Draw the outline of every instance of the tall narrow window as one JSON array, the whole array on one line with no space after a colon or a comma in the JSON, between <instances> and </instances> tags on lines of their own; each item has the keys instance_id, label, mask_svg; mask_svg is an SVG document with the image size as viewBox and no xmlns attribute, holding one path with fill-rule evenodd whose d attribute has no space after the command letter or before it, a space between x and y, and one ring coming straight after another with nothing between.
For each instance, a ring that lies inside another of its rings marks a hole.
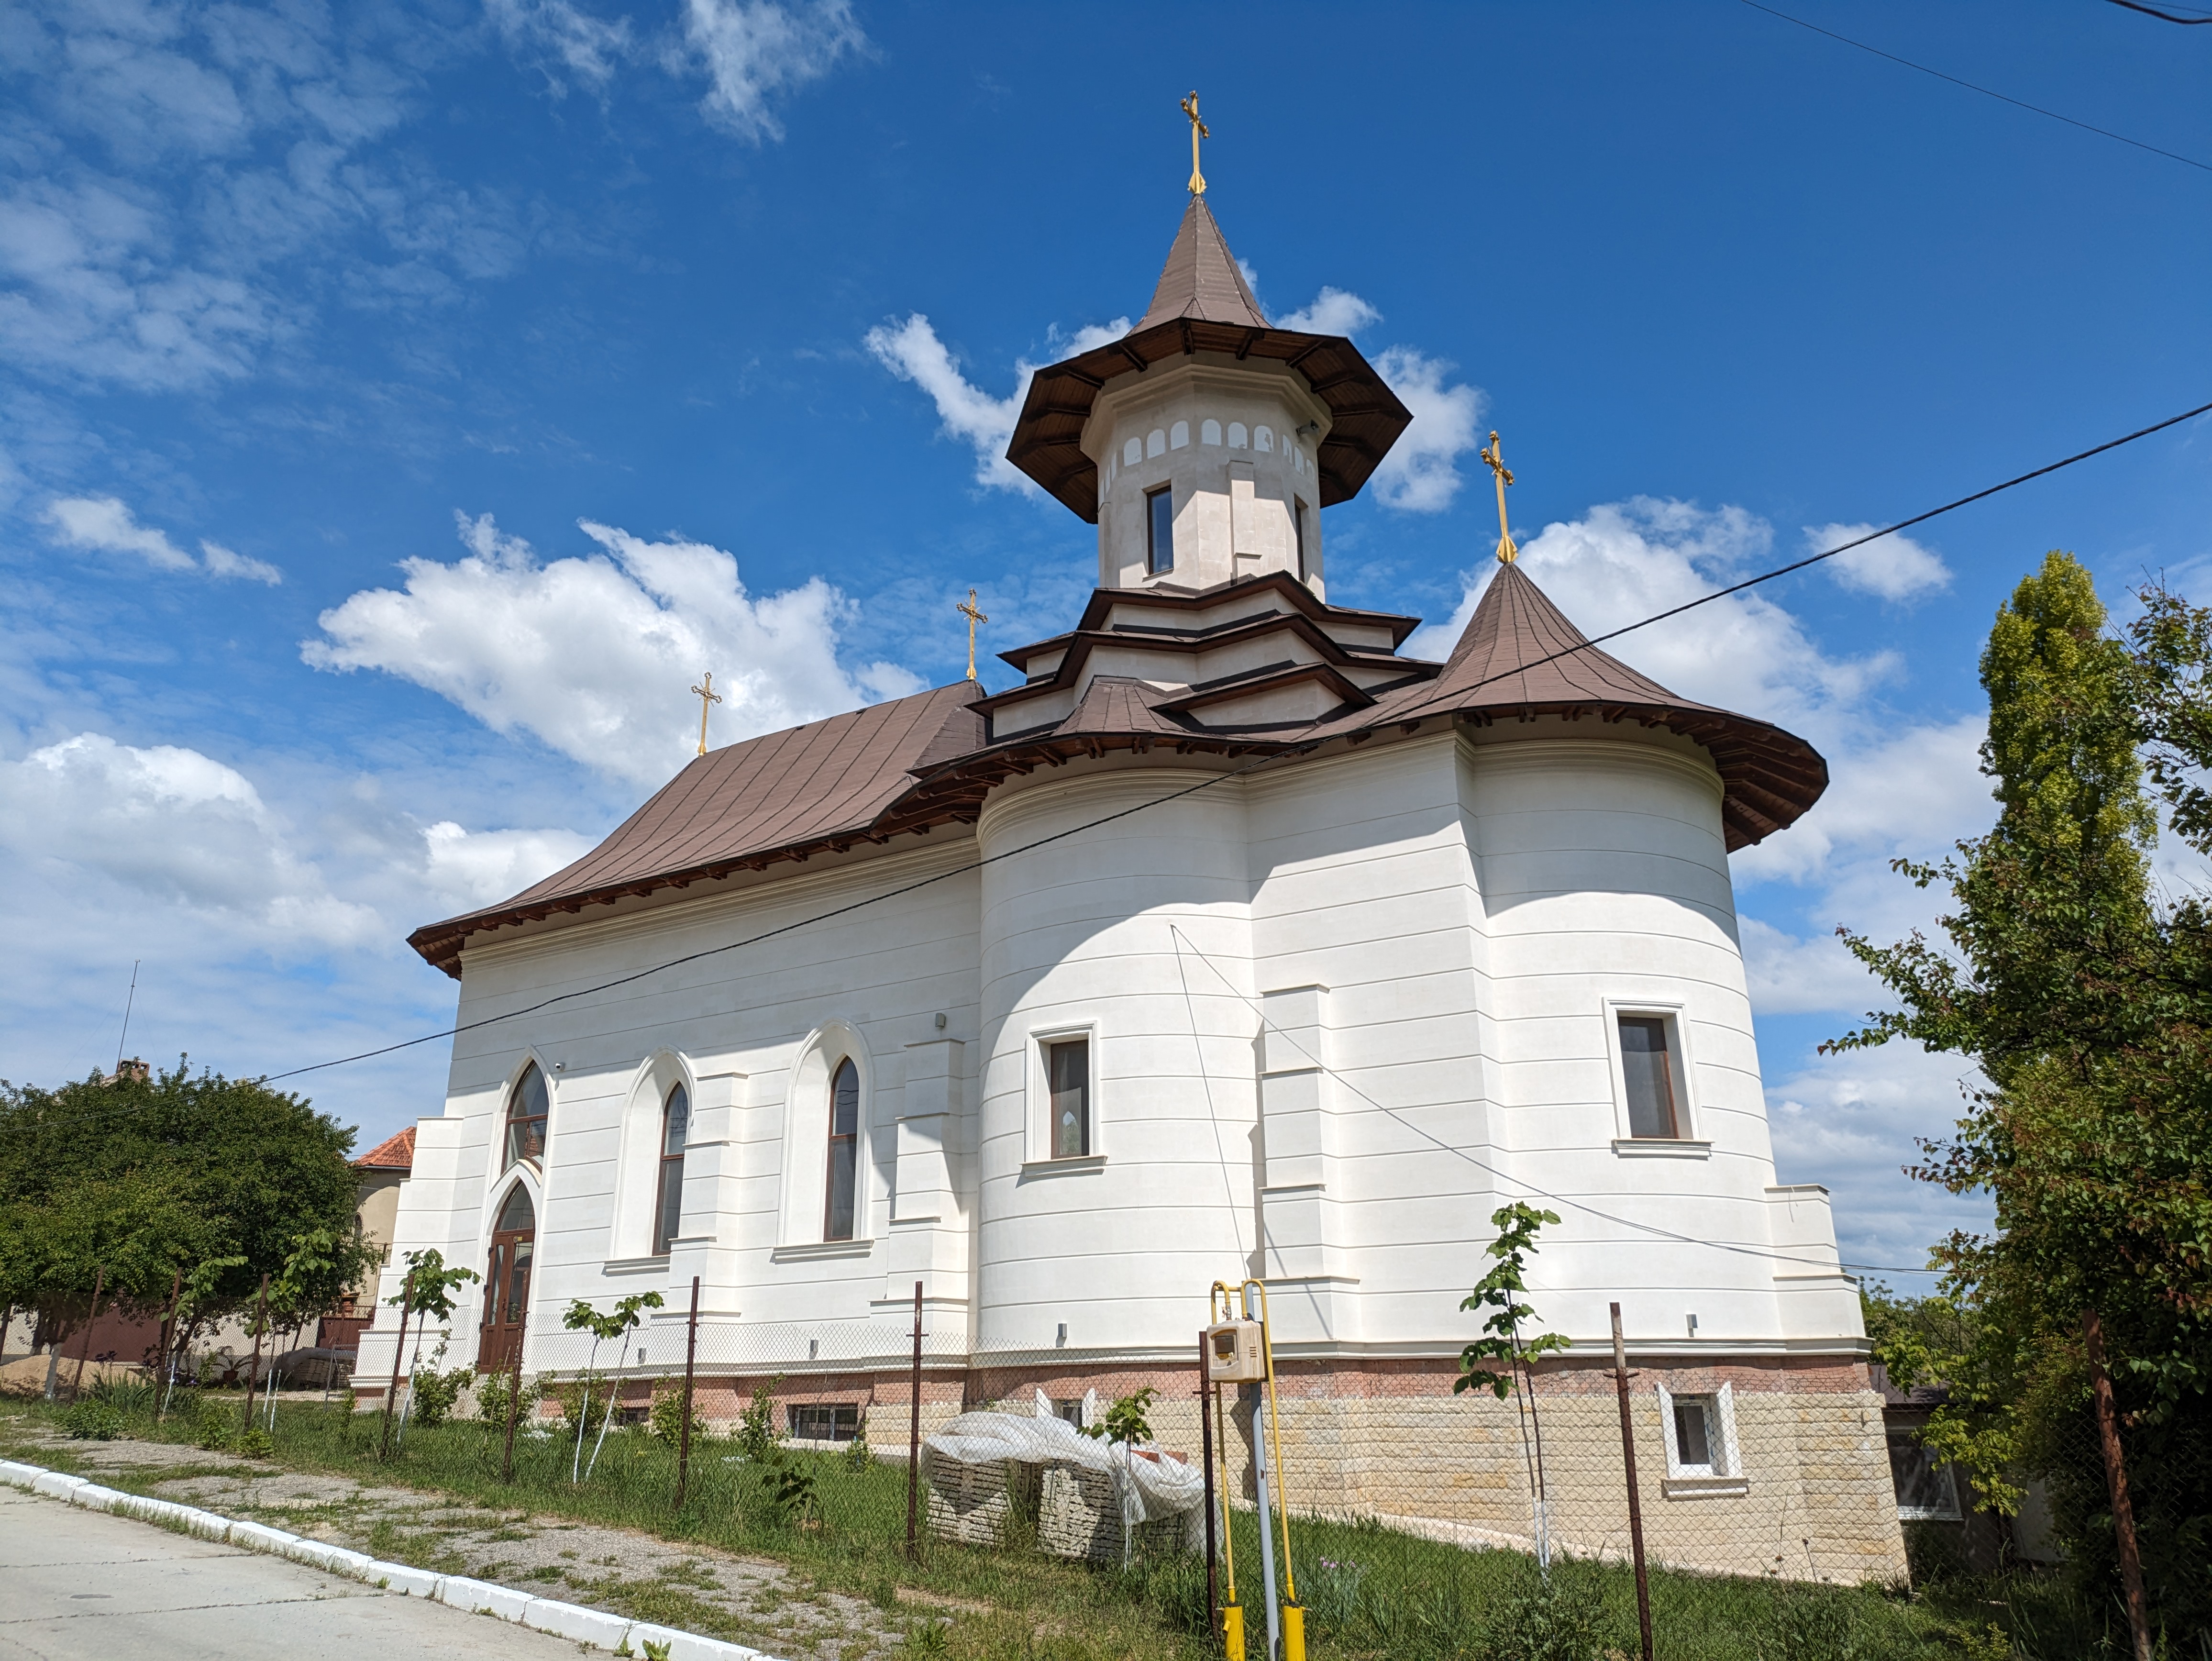
<instances>
[{"instance_id":1,"label":"tall narrow window","mask_svg":"<svg viewBox=\"0 0 2212 1661\"><path fill-rule=\"evenodd\" d=\"M1631 1138L1672 1140L1680 1135L1668 1020L1661 1017L1621 1015L1617 1020Z\"/></svg>"},{"instance_id":2,"label":"tall narrow window","mask_svg":"<svg viewBox=\"0 0 2212 1661\"><path fill-rule=\"evenodd\" d=\"M1085 1038L1053 1042L1045 1047L1051 1118L1050 1141L1052 1159L1081 1158L1091 1153L1091 1116L1089 1108L1088 1042Z\"/></svg>"},{"instance_id":3,"label":"tall narrow window","mask_svg":"<svg viewBox=\"0 0 2212 1661\"><path fill-rule=\"evenodd\" d=\"M1686 1475L1719 1475L1713 1452L1714 1436L1709 1397L1677 1396L1673 1399L1673 1415L1679 1465Z\"/></svg>"},{"instance_id":4,"label":"tall narrow window","mask_svg":"<svg viewBox=\"0 0 2212 1661\"><path fill-rule=\"evenodd\" d=\"M525 1160L541 1164L545 1142L549 1109L548 1092L542 1074L534 1062L529 1065L512 1091L507 1107L503 1170Z\"/></svg>"},{"instance_id":5,"label":"tall narrow window","mask_svg":"<svg viewBox=\"0 0 2212 1661\"><path fill-rule=\"evenodd\" d=\"M840 1062L831 1080L824 1233L825 1241L851 1240L854 1235L860 1082L857 1070L849 1058Z\"/></svg>"},{"instance_id":6,"label":"tall narrow window","mask_svg":"<svg viewBox=\"0 0 2212 1661\"><path fill-rule=\"evenodd\" d=\"M1172 570L1175 562L1173 499L1171 487L1164 487L1147 493L1147 574L1156 575Z\"/></svg>"},{"instance_id":7,"label":"tall narrow window","mask_svg":"<svg viewBox=\"0 0 2212 1661\"><path fill-rule=\"evenodd\" d=\"M686 1089L680 1082L670 1092L664 1110L664 1130L659 1169L659 1179L653 1254L666 1254L679 1231L683 1192L684 1152L688 1132L689 1104Z\"/></svg>"},{"instance_id":8,"label":"tall narrow window","mask_svg":"<svg viewBox=\"0 0 2212 1661\"><path fill-rule=\"evenodd\" d=\"M1297 575L1302 582L1310 579L1307 549L1307 507L1302 501L1293 496L1291 500L1291 514L1295 544Z\"/></svg>"}]
</instances>

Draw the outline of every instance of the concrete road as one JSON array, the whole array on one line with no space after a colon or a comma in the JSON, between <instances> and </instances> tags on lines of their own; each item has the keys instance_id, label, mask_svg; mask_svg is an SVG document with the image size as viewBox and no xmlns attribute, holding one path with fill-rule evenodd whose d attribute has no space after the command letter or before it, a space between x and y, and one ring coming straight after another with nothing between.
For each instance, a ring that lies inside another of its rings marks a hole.
<instances>
[{"instance_id":1,"label":"concrete road","mask_svg":"<svg viewBox=\"0 0 2212 1661\"><path fill-rule=\"evenodd\" d=\"M342 1579L305 1566L183 1536L131 1518L94 1512L9 1488L0 1488L0 1659L50 1661L310 1661L380 1654L433 1661L576 1661L577 1645L554 1636Z\"/></svg>"}]
</instances>

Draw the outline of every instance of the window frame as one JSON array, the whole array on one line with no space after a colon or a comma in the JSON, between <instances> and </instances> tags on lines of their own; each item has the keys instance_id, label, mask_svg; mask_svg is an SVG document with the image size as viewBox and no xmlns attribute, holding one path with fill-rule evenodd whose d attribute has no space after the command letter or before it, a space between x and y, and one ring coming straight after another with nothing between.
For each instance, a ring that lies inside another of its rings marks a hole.
<instances>
[{"instance_id":1,"label":"window frame","mask_svg":"<svg viewBox=\"0 0 2212 1661\"><path fill-rule=\"evenodd\" d=\"M1700 1136L1701 1116L1690 1082L1696 1077L1684 1004L1658 1001L1607 999L1603 1009L1604 1034L1615 1119L1615 1149L1626 1152L1661 1149L1698 1151L1710 1147ZM1672 1095L1674 1135L1668 1137L1640 1136L1634 1131L1620 1029L1623 1019L1657 1019L1663 1024L1668 1041L1668 1082Z\"/></svg>"},{"instance_id":2,"label":"window frame","mask_svg":"<svg viewBox=\"0 0 2212 1661\"><path fill-rule=\"evenodd\" d=\"M1660 1412L1662 1439L1666 1460L1666 1487L1662 1492L1689 1495L1739 1494L1747 1490L1748 1478L1743 1468L1735 1424L1732 1384L1723 1381L1714 1390L1674 1392L1663 1384L1655 1385ZM1675 1418L1677 1405L1692 1401L1705 1404L1709 1461L1699 1465L1685 1463L1679 1447Z\"/></svg>"},{"instance_id":3,"label":"window frame","mask_svg":"<svg viewBox=\"0 0 2212 1661\"><path fill-rule=\"evenodd\" d=\"M821 1240L823 1244L848 1244L857 1238L863 1202L861 1190L860 1133L865 1083L857 1063L849 1054L841 1056L828 1068L824 1177ZM848 1208L845 1232L835 1232L837 1168L841 1148L849 1164ZM853 1081L853 1129L843 1134L837 1129L839 1081L849 1070Z\"/></svg>"},{"instance_id":4,"label":"window frame","mask_svg":"<svg viewBox=\"0 0 2212 1661\"><path fill-rule=\"evenodd\" d=\"M550 1135L552 1098L550 1076L533 1055L513 1077L503 1093L501 1127L501 1163L498 1173L501 1177L522 1165L543 1173ZM534 1073L545 1103L543 1114L518 1120L515 1111L524 1092L526 1083ZM535 1123L538 1128L534 1154L517 1152L515 1133L519 1125Z\"/></svg>"},{"instance_id":5,"label":"window frame","mask_svg":"<svg viewBox=\"0 0 2212 1661\"><path fill-rule=\"evenodd\" d=\"M665 1092L662 1101L658 1155L655 1163L653 1231L652 1256L665 1256L670 1254L673 1240L680 1236L684 1165L688 1152L689 1135L694 1108L687 1083L680 1079ZM667 1149L676 1100L681 1095L684 1104L684 1141L672 1156ZM672 1165L673 1169L673 1194L671 1190Z\"/></svg>"},{"instance_id":6,"label":"window frame","mask_svg":"<svg viewBox=\"0 0 2212 1661\"><path fill-rule=\"evenodd\" d=\"M1174 487L1170 482L1146 490L1144 494L1146 530L1146 575L1148 578L1170 575L1176 568L1174 524ZM1166 502L1167 540L1165 564L1161 563L1158 535L1160 512L1158 504L1163 501Z\"/></svg>"},{"instance_id":7,"label":"window frame","mask_svg":"<svg viewBox=\"0 0 2212 1661\"><path fill-rule=\"evenodd\" d=\"M1955 1466L1935 1458L1933 1451L1920 1440L1915 1430L1904 1427L1892 1427L1886 1435L1899 1516L1901 1522L1923 1521L1955 1522L1962 1520L1964 1513ZM1940 1482L1948 1502L1932 1506L1906 1504L1902 1489L1897 1484L1898 1454L1901 1451L1908 1451L1932 1478Z\"/></svg>"},{"instance_id":8,"label":"window frame","mask_svg":"<svg viewBox=\"0 0 2212 1661\"><path fill-rule=\"evenodd\" d=\"M860 1439L866 1418L859 1402L786 1402L786 1439L790 1443L805 1445L845 1446ZM812 1419L827 1415L829 1435L822 1436L805 1433L799 1426L802 1415ZM838 1435L842 1417L848 1413L851 1415L850 1434Z\"/></svg>"},{"instance_id":9,"label":"window frame","mask_svg":"<svg viewBox=\"0 0 2212 1661\"><path fill-rule=\"evenodd\" d=\"M1297 581L1303 583L1310 581L1312 575L1310 568L1306 530L1307 504L1293 492L1290 498Z\"/></svg>"},{"instance_id":10,"label":"window frame","mask_svg":"<svg viewBox=\"0 0 2212 1661\"><path fill-rule=\"evenodd\" d=\"M1103 1165L1107 1153L1100 1067L1101 1048L1098 1031L1095 1022L1079 1022L1034 1029L1029 1035L1027 1164L1059 1169L1079 1169ZM1054 1153L1053 1097L1050 1071L1050 1050L1054 1045L1082 1041L1086 1046L1086 1153L1061 1156Z\"/></svg>"}]
</instances>

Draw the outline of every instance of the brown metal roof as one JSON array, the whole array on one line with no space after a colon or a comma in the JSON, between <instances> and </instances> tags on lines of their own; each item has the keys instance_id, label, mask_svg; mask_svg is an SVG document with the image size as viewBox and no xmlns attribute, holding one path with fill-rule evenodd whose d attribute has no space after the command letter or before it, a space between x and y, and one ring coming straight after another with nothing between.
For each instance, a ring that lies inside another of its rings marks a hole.
<instances>
[{"instance_id":1,"label":"brown metal roof","mask_svg":"<svg viewBox=\"0 0 2212 1661\"><path fill-rule=\"evenodd\" d=\"M1088 523L1097 520L1097 466L1081 448L1080 438L1099 392L1119 375L1146 373L1152 364L1200 352L1285 363L1296 369L1330 412L1332 427L1317 448L1320 506L1326 507L1354 496L1412 420L1411 413L1349 338L1273 328L1261 313L1209 210L1195 197L1184 217L1145 319L1122 339L1034 372L1007 453L1007 459Z\"/></svg>"},{"instance_id":2,"label":"brown metal roof","mask_svg":"<svg viewBox=\"0 0 2212 1661\"><path fill-rule=\"evenodd\" d=\"M1344 701L1319 721L1241 728L1209 727L1203 721L1206 689L1098 675L1066 719L992 738L985 716L1008 695L988 697L966 681L720 749L695 761L589 855L509 901L415 931L409 942L427 959L458 977L463 946L477 934L692 883L975 818L992 788L1011 777L1114 750L1291 757L1336 740L1362 744L1393 728L1412 732L1426 721L1492 722L1550 715L1662 727L1694 740L1710 753L1725 788L1722 818L1730 852L1795 822L1826 790L1827 766L1808 742L1769 723L1683 699L1594 646L1516 565L1500 569L1444 666L1396 659L1411 672L1404 682L1361 691L1327 664L1273 664L1232 678L1238 691L1320 675ZM1100 590L1085 615L1094 626L1131 593ZM1178 630L1158 630L1164 654L1179 657L1188 647ZM1387 613L1344 612L1364 624L1402 622ZM1305 618L1277 613L1275 626L1308 630Z\"/></svg>"},{"instance_id":3,"label":"brown metal roof","mask_svg":"<svg viewBox=\"0 0 2212 1661\"><path fill-rule=\"evenodd\" d=\"M1132 333L1140 333L1170 319L1188 319L1264 330L1270 327L1202 197L1193 198L1171 247L1149 307Z\"/></svg>"},{"instance_id":4,"label":"brown metal roof","mask_svg":"<svg viewBox=\"0 0 2212 1661\"><path fill-rule=\"evenodd\" d=\"M429 961L457 975L459 952L469 936L483 931L688 882L822 848L886 838L901 826L886 813L914 783L908 772L980 689L965 681L719 749L696 759L587 855L503 903L416 929L409 942Z\"/></svg>"}]
</instances>

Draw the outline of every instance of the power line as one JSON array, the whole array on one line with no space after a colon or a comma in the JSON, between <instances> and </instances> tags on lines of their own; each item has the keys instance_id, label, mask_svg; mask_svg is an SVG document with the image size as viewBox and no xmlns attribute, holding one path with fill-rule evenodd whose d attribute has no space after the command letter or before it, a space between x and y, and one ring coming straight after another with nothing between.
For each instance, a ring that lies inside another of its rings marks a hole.
<instances>
[{"instance_id":1,"label":"power line","mask_svg":"<svg viewBox=\"0 0 2212 1661\"><path fill-rule=\"evenodd\" d=\"M1543 1188L1522 1177L1502 1171L1407 1119L1403 1111L1376 1101L1351 1080L1329 1067L1286 1032L1267 1019L1264 1007L1243 994L1203 951L1170 923L1169 931L1175 937L1179 967L1183 945L1213 972L1234 997L1255 1010L1264 1030L1276 1032L1310 1063L1370 1106L1389 1116L1430 1143L1463 1159L1501 1182L1510 1183L1543 1198L1619 1226L1681 1244L1706 1246L1736 1254L1823 1269L1833 1267L1825 1260L1794 1256L1744 1244L1705 1239L1619 1215ZM1850 1264L1875 1273L1922 1274L1929 1270Z\"/></svg>"},{"instance_id":2,"label":"power line","mask_svg":"<svg viewBox=\"0 0 2212 1661\"><path fill-rule=\"evenodd\" d=\"M2147 4L2139 3L2139 0L2110 0L2111 3L2166 21L2185 26L2212 24L2212 13L2185 16Z\"/></svg>"},{"instance_id":3,"label":"power line","mask_svg":"<svg viewBox=\"0 0 2212 1661\"><path fill-rule=\"evenodd\" d=\"M565 1001L618 989L669 969L744 948L892 899L1249 775L1263 767L1296 758L1312 746L1292 739L1283 747L1197 783L994 855L986 855L929 877L737 940L672 958L606 982L561 993L527 1006L333 1060L264 1075L261 1081L268 1083L364 1061L531 1014ZM2212 411L2210 402L1942 505L1806 558L1784 565L1571 647L1389 712L1393 721L1563 658L1786 575L2146 437ZM1301 730L1310 732L1329 718L1317 715Z\"/></svg>"},{"instance_id":4,"label":"power line","mask_svg":"<svg viewBox=\"0 0 2212 1661\"><path fill-rule=\"evenodd\" d=\"M1913 61L1781 11L1755 0L1741 0L1742 3L1778 19L1917 71L2008 104L2123 143L2211 173L2212 164L2151 144L2002 93ZM2180 23L2212 21L2168 16L2166 20ZM2148 7L2130 4L2130 0L2115 0L2132 9L2150 10Z\"/></svg>"}]
</instances>

